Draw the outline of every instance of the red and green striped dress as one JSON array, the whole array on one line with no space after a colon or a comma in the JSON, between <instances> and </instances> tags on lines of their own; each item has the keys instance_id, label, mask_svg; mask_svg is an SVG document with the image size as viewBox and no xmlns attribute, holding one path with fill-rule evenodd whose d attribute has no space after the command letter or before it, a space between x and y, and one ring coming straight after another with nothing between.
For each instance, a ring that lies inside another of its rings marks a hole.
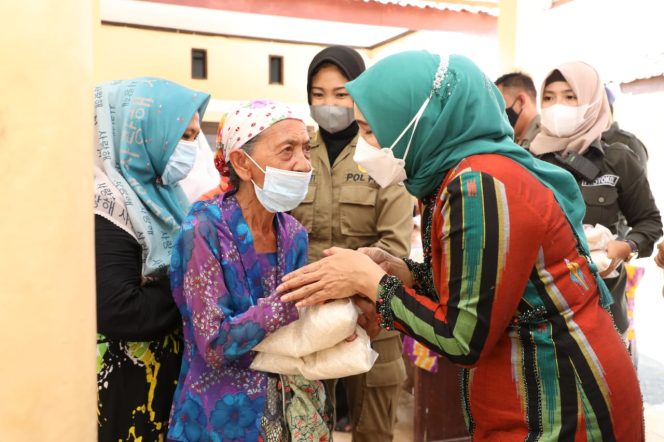
<instances>
[{"instance_id":1,"label":"red and green striped dress","mask_svg":"<svg viewBox=\"0 0 664 442\"><path fill-rule=\"evenodd\" d=\"M552 192L519 164L503 156L490 154L467 157L447 175L435 199L429 202L423 240L430 242L430 261L423 264L408 262L416 287L404 287L396 277L386 275L381 282L377 304L384 326L396 328L467 369L462 374L462 401L469 431L476 441L640 441L644 439L642 400L634 368L608 313L600 304L598 289L584 256L579 253L575 236Z\"/></svg>"}]
</instances>

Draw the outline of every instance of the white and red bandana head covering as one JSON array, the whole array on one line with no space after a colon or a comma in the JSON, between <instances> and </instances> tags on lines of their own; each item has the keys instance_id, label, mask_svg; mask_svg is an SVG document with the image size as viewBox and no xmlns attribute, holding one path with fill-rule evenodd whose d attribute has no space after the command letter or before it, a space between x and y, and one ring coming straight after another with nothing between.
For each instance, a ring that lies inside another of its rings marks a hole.
<instances>
[{"instance_id":1,"label":"white and red bandana head covering","mask_svg":"<svg viewBox=\"0 0 664 442\"><path fill-rule=\"evenodd\" d=\"M290 108L283 104L267 100L256 100L243 103L223 116L220 122L217 135L217 148L221 151L219 156L227 163L229 159L230 152L241 148L250 140L279 121L287 119L294 119L301 120L301 118L295 116Z\"/></svg>"}]
</instances>

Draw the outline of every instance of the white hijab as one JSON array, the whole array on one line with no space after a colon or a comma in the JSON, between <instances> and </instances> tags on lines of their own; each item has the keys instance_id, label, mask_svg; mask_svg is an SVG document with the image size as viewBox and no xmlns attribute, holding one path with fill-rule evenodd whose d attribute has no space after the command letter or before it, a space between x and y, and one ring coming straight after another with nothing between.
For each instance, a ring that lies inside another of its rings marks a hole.
<instances>
[{"instance_id":1,"label":"white hijab","mask_svg":"<svg viewBox=\"0 0 664 442\"><path fill-rule=\"evenodd\" d=\"M535 155L541 155L546 153L563 151L564 155L570 152L584 153L594 141L598 139L604 131L608 130L611 124L611 114L609 104L603 84L596 70L584 62L577 61L561 64L550 72L543 83L540 92L540 97L543 96L546 85L546 81L556 69L560 72L576 95L579 105L588 105L583 122L575 132L567 137L556 137L542 124L541 130L529 146L529 150Z\"/></svg>"}]
</instances>

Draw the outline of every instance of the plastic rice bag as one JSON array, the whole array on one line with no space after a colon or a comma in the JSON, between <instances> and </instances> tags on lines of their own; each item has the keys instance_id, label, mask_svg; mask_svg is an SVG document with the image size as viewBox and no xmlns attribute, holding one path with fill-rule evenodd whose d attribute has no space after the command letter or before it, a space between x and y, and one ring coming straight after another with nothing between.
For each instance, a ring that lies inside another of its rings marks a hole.
<instances>
[{"instance_id":1,"label":"plastic rice bag","mask_svg":"<svg viewBox=\"0 0 664 442\"><path fill-rule=\"evenodd\" d=\"M294 357L300 357L311 354L320 350L331 348L353 334L356 329L358 314L356 307L349 298L328 303L304 308L299 311L299 319L275 331L252 349L256 351L278 355Z\"/></svg>"},{"instance_id":2,"label":"plastic rice bag","mask_svg":"<svg viewBox=\"0 0 664 442\"><path fill-rule=\"evenodd\" d=\"M600 224L596 224L595 226L584 224L584 232L586 236L589 247L592 260L596 265L599 272L603 272L610 267L612 260L608 258L606 249L609 242L617 237L606 227ZM618 272L615 270L604 278L611 278L619 276Z\"/></svg>"},{"instance_id":3,"label":"plastic rice bag","mask_svg":"<svg viewBox=\"0 0 664 442\"><path fill-rule=\"evenodd\" d=\"M370 370L379 355L371 348L369 337L361 327L356 326L357 338L350 342L343 340L330 348L315 352L303 357L292 357L270 353L258 352L251 365L251 369L274 373L290 375L301 375L310 380L317 380L339 378L364 373Z\"/></svg>"},{"instance_id":4,"label":"plastic rice bag","mask_svg":"<svg viewBox=\"0 0 664 442\"><path fill-rule=\"evenodd\" d=\"M609 241L615 239L615 235L606 227L600 224L593 226L588 224L584 224L584 233L585 233L590 251L605 251Z\"/></svg>"},{"instance_id":5,"label":"plastic rice bag","mask_svg":"<svg viewBox=\"0 0 664 442\"><path fill-rule=\"evenodd\" d=\"M600 273L606 270L611 264L612 260L608 258L606 251L591 251L590 253L592 260L596 265L598 270Z\"/></svg>"}]
</instances>

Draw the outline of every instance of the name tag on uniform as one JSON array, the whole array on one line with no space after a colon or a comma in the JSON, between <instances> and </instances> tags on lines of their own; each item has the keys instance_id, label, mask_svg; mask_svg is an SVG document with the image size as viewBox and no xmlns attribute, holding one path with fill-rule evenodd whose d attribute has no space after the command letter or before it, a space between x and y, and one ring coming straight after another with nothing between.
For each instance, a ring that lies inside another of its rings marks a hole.
<instances>
[{"instance_id":1,"label":"name tag on uniform","mask_svg":"<svg viewBox=\"0 0 664 442\"><path fill-rule=\"evenodd\" d=\"M580 184L585 187L604 186L608 186L615 187L618 181L619 181L619 177L615 175L607 174L608 175L603 175L596 178L590 182L583 180Z\"/></svg>"},{"instance_id":2,"label":"name tag on uniform","mask_svg":"<svg viewBox=\"0 0 664 442\"><path fill-rule=\"evenodd\" d=\"M363 182L370 183L375 182L368 174L362 173L357 173L350 171L352 172L347 172L344 177L345 177L345 182Z\"/></svg>"}]
</instances>

